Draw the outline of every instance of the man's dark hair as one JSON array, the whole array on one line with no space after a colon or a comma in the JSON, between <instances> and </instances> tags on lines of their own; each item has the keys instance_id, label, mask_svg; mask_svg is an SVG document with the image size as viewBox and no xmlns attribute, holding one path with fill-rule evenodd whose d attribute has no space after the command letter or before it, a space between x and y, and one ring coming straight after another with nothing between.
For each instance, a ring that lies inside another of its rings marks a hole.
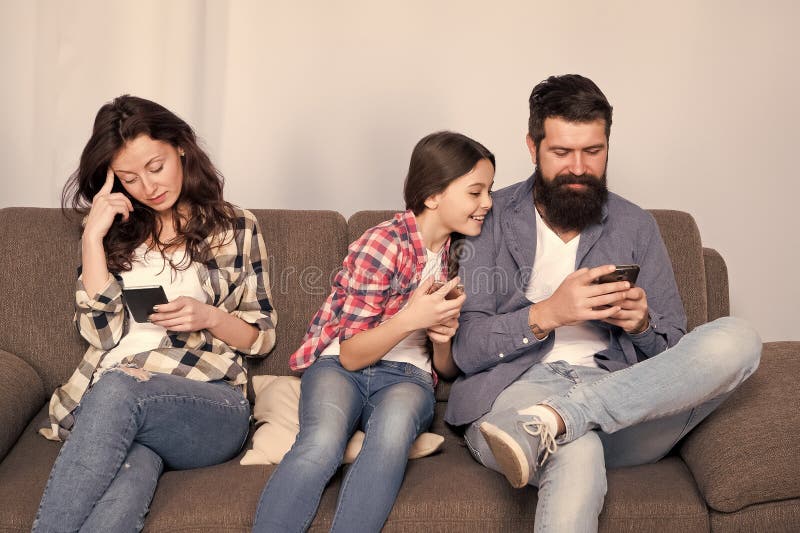
<instances>
[{"instance_id":1,"label":"man's dark hair","mask_svg":"<svg viewBox=\"0 0 800 533\"><path fill-rule=\"evenodd\" d=\"M551 76L534 87L529 99L530 116L529 121L529 133L537 149L545 135L544 124L546 119L556 117L570 122L581 123L591 122L600 119L605 120L605 133L608 140L612 121L612 108L605 96L595 83L588 78L575 74L568 74L559 76Z\"/></svg>"}]
</instances>

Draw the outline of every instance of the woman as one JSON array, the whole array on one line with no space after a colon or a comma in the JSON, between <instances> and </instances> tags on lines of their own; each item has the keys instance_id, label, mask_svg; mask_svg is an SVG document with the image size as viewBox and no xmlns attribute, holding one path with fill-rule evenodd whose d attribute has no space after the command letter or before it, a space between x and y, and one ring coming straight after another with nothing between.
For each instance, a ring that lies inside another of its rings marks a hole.
<instances>
[{"instance_id":1,"label":"woman","mask_svg":"<svg viewBox=\"0 0 800 533\"><path fill-rule=\"evenodd\" d=\"M247 379L242 357L266 355L274 344L276 315L270 304L265 247L255 216L222 200L223 179L200 147L189 124L155 102L125 95L101 107L78 167L65 186L62 203L86 213L81 244L82 264L77 281L75 323L90 345L82 361L67 383L54 391L49 408L49 426L39 430L47 439L66 440L51 472L34 525L33 531L140 531L162 468L187 469L222 463L238 453L248 434L250 410L245 394ZM170 301L157 306L147 322L137 323L126 310L124 287L161 285Z\"/></svg>"}]
</instances>

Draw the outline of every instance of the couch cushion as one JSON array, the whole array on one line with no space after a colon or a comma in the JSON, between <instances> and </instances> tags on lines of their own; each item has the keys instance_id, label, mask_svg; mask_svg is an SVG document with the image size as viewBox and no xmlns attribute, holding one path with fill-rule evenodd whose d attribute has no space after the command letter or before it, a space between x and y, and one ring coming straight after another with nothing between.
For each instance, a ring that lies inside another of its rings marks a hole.
<instances>
[{"instance_id":1,"label":"couch cushion","mask_svg":"<svg viewBox=\"0 0 800 533\"><path fill-rule=\"evenodd\" d=\"M146 522L144 531L148 533L181 531L186 532L250 532L260 495L274 466L240 466L238 457L220 465L192 470L166 472L160 479ZM323 494L319 512L312 525L311 531L327 531L330 527L330 522L335 506L341 477L338 473Z\"/></svg>"},{"instance_id":2,"label":"couch cushion","mask_svg":"<svg viewBox=\"0 0 800 533\"><path fill-rule=\"evenodd\" d=\"M399 495L385 527L385 532L448 531L528 531L533 529L538 492L530 486L517 491L511 487L503 476L482 466L474 460L463 443L442 421L445 404L437 404L437 415L431 431L445 436L445 445L441 453L410 463ZM608 477L609 490L600 520L600 531L708 531L708 519L705 506L687 468L678 458L672 457L655 464L609 471Z\"/></svg>"},{"instance_id":3,"label":"couch cushion","mask_svg":"<svg viewBox=\"0 0 800 533\"><path fill-rule=\"evenodd\" d=\"M715 533L747 533L758 532L781 533L796 533L800 528L800 499L794 499L766 503L750 506L733 513L721 513L713 511L710 514L711 531Z\"/></svg>"},{"instance_id":4,"label":"couch cushion","mask_svg":"<svg viewBox=\"0 0 800 533\"><path fill-rule=\"evenodd\" d=\"M706 292L708 311L708 321L712 321L716 319L730 314L729 289L729 283L727 266L720 253L713 249L709 248L703 248L703 256L706 278Z\"/></svg>"},{"instance_id":5,"label":"couch cushion","mask_svg":"<svg viewBox=\"0 0 800 533\"><path fill-rule=\"evenodd\" d=\"M797 383L800 372L800 342L774 342L764 344L760 365L757 371L713 413L684 439L680 450L709 506L718 511L731 513L751 505L783 499L800 498L800 420L797 413L800 402L800 388Z\"/></svg>"},{"instance_id":6,"label":"couch cushion","mask_svg":"<svg viewBox=\"0 0 800 533\"><path fill-rule=\"evenodd\" d=\"M708 314L706 296L706 283L703 256L703 249L698 228L692 216L685 212L670 210L649 210L657 222L671 260L680 295L686 312L689 330L706 322Z\"/></svg>"},{"instance_id":7,"label":"couch cushion","mask_svg":"<svg viewBox=\"0 0 800 533\"><path fill-rule=\"evenodd\" d=\"M36 432L36 420L46 416L46 409L42 408L34 419L25 429L15 445L0 465L0 531L9 531L30 532L50 471L62 444L47 440Z\"/></svg>"},{"instance_id":8,"label":"couch cushion","mask_svg":"<svg viewBox=\"0 0 800 533\"><path fill-rule=\"evenodd\" d=\"M41 407L46 398L42 382L32 367L16 356L0 349L0 405L2 409L0 413L0 461L4 457L16 441L31 418Z\"/></svg>"},{"instance_id":9,"label":"couch cushion","mask_svg":"<svg viewBox=\"0 0 800 533\"><path fill-rule=\"evenodd\" d=\"M600 530L612 532L642 532L649 531L655 533L667 531L708 531L708 520L707 509L700 493L686 465L678 457L668 457L656 463L610 470L607 474L608 482L608 490L603 511L600 516Z\"/></svg>"},{"instance_id":10,"label":"couch cushion","mask_svg":"<svg viewBox=\"0 0 800 533\"><path fill-rule=\"evenodd\" d=\"M168 471L161 476L145 526L145 531L192 531L205 532L214 531L249 532L260 493L274 466L239 466L240 456L220 465L185 471ZM62 444L44 439L36 431L37 424L33 421L23 432L19 440L0 465L0 531L30 532L50 471ZM323 496L320 515L315 523L329 526L335 505L341 475L337 474ZM35 419L46 416L46 409L42 407Z\"/></svg>"},{"instance_id":11,"label":"couch cushion","mask_svg":"<svg viewBox=\"0 0 800 533\"><path fill-rule=\"evenodd\" d=\"M501 475L483 467L473 460L460 438L441 422L445 404L438 403L435 423L431 430L446 436L442 452L410 463L396 504L390 515L384 531L518 531L532 529L537 498L535 489L513 490ZM162 474L145 526L145 532L192 531L203 532L213 531L250 532L259 496L274 466L239 466L240 456L220 465L186 471L170 471ZM708 531L705 507L685 466L677 457L670 457L655 464L609 471L609 490L600 522L600 531ZM0 530L29 531L50 471L61 444L45 440L37 434L32 423L0 466ZM344 469L340 470L323 494L319 510L310 531L329 531Z\"/></svg>"},{"instance_id":12,"label":"couch cushion","mask_svg":"<svg viewBox=\"0 0 800 533\"><path fill-rule=\"evenodd\" d=\"M0 300L0 348L17 355L35 369L43 381L45 391L48 395L71 375L86 349L86 344L79 336L73 324L76 269L80 261L79 226L76 220L68 220L58 208L6 208L0 210L0 269L9 282L3 284L3 296Z\"/></svg>"},{"instance_id":13,"label":"couch cushion","mask_svg":"<svg viewBox=\"0 0 800 533\"><path fill-rule=\"evenodd\" d=\"M262 360L249 360L249 368L256 374L289 375L288 356L299 346L311 319L330 291L332 277L339 270L346 251L346 223L342 215L332 211L268 210L252 209L264 235L267 250L272 299L278 318L275 347L268 357Z\"/></svg>"}]
</instances>

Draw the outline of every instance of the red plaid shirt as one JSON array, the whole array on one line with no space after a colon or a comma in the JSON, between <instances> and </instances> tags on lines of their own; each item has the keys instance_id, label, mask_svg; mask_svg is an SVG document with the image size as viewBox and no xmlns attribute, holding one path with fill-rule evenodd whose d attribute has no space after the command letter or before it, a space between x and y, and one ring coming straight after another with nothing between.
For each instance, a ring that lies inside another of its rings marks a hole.
<instances>
[{"instance_id":1,"label":"red plaid shirt","mask_svg":"<svg viewBox=\"0 0 800 533\"><path fill-rule=\"evenodd\" d=\"M426 263L426 250L413 213L409 210L395 215L392 219L367 230L361 237L350 245L347 257L343 260L343 266L334 279L331 293L313 318L301 345L290 357L289 364L293 371L308 368L337 335L341 343L358 333L375 327L401 310L418 285ZM446 259L442 263L441 279L447 279L448 267ZM445 244L444 257L448 257L449 239Z\"/></svg>"}]
</instances>

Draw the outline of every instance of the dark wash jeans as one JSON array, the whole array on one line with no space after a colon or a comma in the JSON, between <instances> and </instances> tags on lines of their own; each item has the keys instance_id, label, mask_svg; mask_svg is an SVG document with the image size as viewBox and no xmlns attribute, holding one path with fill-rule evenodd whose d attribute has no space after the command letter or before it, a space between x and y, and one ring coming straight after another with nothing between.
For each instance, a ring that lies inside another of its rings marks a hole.
<instances>
[{"instance_id":1,"label":"dark wash jeans","mask_svg":"<svg viewBox=\"0 0 800 533\"><path fill-rule=\"evenodd\" d=\"M33 528L33 532L116 532L141 531L162 468L189 469L221 463L233 457L241 448L248 434L250 407L242 392L223 381L203 382L165 374L151 374L149 379L139 379L117 368L106 372L86 394L76 412L75 424L57 458L46 487Z\"/></svg>"},{"instance_id":2,"label":"dark wash jeans","mask_svg":"<svg viewBox=\"0 0 800 533\"><path fill-rule=\"evenodd\" d=\"M300 429L297 440L270 478L260 498L253 532L287 532L306 531L315 516L324 487L340 465L347 443L359 424L365 432L365 439L357 459L349 468L342 484L331 530L348 532L379 532L393 506L404 476L409 450L417 436L428 428L433 418L435 402L431 374L409 363L382 361L358 371L350 372L342 367L337 356L327 355L320 358L305 371L301 380Z\"/></svg>"}]
</instances>

